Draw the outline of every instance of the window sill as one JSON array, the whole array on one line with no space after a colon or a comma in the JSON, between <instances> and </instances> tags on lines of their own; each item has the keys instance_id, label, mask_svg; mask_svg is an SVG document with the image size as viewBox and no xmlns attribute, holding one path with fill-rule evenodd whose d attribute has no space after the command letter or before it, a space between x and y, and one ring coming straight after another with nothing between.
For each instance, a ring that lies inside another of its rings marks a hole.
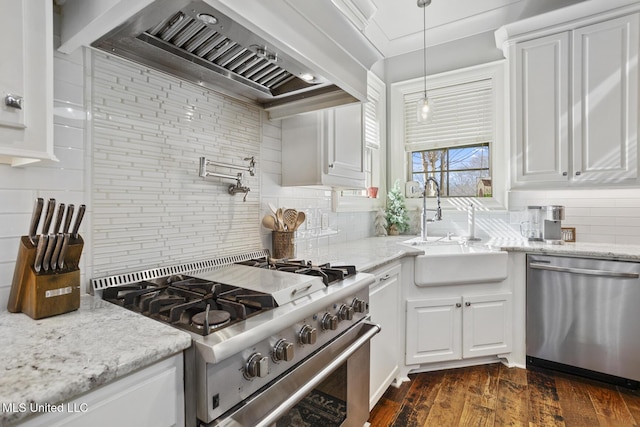
<instances>
[{"instance_id":1,"label":"window sill","mask_svg":"<svg viewBox=\"0 0 640 427\"><path fill-rule=\"evenodd\" d=\"M492 197L481 198L473 197L457 197L453 198L441 198L441 208L444 210L455 210L462 211L466 210L470 203L473 203L477 211L506 211L506 206L498 200ZM418 198L409 198L405 200L408 210L414 210L417 208L422 208L422 197ZM427 201L427 208L431 209L435 208L436 204L435 198L429 198Z\"/></svg>"}]
</instances>

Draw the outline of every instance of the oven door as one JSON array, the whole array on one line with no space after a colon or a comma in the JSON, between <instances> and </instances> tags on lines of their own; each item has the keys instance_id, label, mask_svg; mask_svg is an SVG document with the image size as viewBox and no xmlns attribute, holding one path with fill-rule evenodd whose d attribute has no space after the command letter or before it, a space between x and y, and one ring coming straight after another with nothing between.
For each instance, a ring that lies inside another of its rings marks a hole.
<instances>
[{"instance_id":1,"label":"oven door","mask_svg":"<svg viewBox=\"0 0 640 427\"><path fill-rule=\"evenodd\" d=\"M365 322L361 322L263 389L207 426L226 426L285 427L295 425L362 427L368 419L370 344L371 338L381 330L379 326Z\"/></svg>"}]
</instances>

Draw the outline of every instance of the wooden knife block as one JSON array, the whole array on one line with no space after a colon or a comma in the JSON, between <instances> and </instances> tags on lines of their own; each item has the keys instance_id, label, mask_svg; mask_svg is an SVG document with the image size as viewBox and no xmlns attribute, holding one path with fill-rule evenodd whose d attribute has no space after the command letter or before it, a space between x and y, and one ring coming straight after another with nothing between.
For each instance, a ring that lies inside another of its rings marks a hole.
<instances>
[{"instance_id":1,"label":"wooden knife block","mask_svg":"<svg viewBox=\"0 0 640 427\"><path fill-rule=\"evenodd\" d=\"M65 259L63 270L52 270L36 272L34 268L36 247L32 244L27 236L22 236L21 239L7 309L11 312L22 312L35 319L39 319L73 311L79 308L80 300L80 271L78 267L84 243L82 237L70 240Z\"/></svg>"}]
</instances>

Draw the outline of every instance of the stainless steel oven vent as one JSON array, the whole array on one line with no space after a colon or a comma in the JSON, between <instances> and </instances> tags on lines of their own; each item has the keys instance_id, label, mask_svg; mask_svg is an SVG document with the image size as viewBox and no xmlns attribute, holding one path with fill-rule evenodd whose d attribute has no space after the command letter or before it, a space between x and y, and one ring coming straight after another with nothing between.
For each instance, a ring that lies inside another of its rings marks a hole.
<instances>
[{"instance_id":1,"label":"stainless steel oven vent","mask_svg":"<svg viewBox=\"0 0 640 427\"><path fill-rule=\"evenodd\" d=\"M243 81L247 84L254 85L256 89L275 96L295 90L305 89L319 83L308 83L293 75L278 64L279 59L276 53L269 52L267 47L254 45L246 47L235 42L196 18L187 15L183 12L178 12L170 18L164 21L140 35L140 39L157 47L197 62L201 65L221 74L226 72L231 73L239 80Z\"/></svg>"},{"instance_id":2,"label":"stainless steel oven vent","mask_svg":"<svg viewBox=\"0 0 640 427\"><path fill-rule=\"evenodd\" d=\"M311 68L202 1L169 0L156 0L124 23L95 42L92 46L212 89L247 100L254 101L267 108L302 99L306 100L316 95L342 94L343 99L356 100Z\"/></svg>"}]
</instances>

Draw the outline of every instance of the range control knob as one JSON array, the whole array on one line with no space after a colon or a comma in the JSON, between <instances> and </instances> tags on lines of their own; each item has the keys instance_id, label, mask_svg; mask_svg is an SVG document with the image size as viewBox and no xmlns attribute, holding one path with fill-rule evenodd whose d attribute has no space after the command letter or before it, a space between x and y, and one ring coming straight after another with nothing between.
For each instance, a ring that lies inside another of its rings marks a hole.
<instances>
[{"instance_id":1,"label":"range control knob","mask_svg":"<svg viewBox=\"0 0 640 427\"><path fill-rule=\"evenodd\" d=\"M322 329L325 330L336 330L338 325L338 317L329 313L325 313L322 318L321 323Z\"/></svg>"},{"instance_id":2,"label":"range control knob","mask_svg":"<svg viewBox=\"0 0 640 427\"><path fill-rule=\"evenodd\" d=\"M255 353L250 356L245 365L244 376L247 379L252 379L257 377L264 378L268 373L268 358L261 355L261 353Z\"/></svg>"},{"instance_id":3,"label":"range control knob","mask_svg":"<svg viewBox=\"0 0 640 427\"><path fill-rule=\"evenodd\" d=\"M366 302L358 298L354 298L352 302L351 306L355 312L360 313L364 313L368 310L367 304Z\"/></svg>"},{"instance_id":4,"label":"range control knob","mask_svg":"<svg viewBox=\"0 0 640 427\"><path fill-rule=\"evenodd\" d=\"M308 344L312 345L316 343L317 335L317 329L309 325L304 325L301 329L299 333L299 342L302 344Z\"/></svg>"},{"instance_id":5,"label":"range control knob","mask_svg":"<svg viewBox=\"0 0 640 427\"><path fill-rule=\"evenodd\" d=\"M276 362L285 361L289 361L293 360L294 356L294 345L291 343L281 338L274 346L272 354L272 359Z\"/></svg>"},{"instance_id":6,"label":"range control knob","mask_svg":"<svg viewBox=\"0 0 640 427\"><path fill-rule=\"evenodd\" d=\"M339 321L340 320L352 320L354 311L353 307L349 306L345 304L343 304L339 307L338 312Z\"/></svg>"}]
</instances>

